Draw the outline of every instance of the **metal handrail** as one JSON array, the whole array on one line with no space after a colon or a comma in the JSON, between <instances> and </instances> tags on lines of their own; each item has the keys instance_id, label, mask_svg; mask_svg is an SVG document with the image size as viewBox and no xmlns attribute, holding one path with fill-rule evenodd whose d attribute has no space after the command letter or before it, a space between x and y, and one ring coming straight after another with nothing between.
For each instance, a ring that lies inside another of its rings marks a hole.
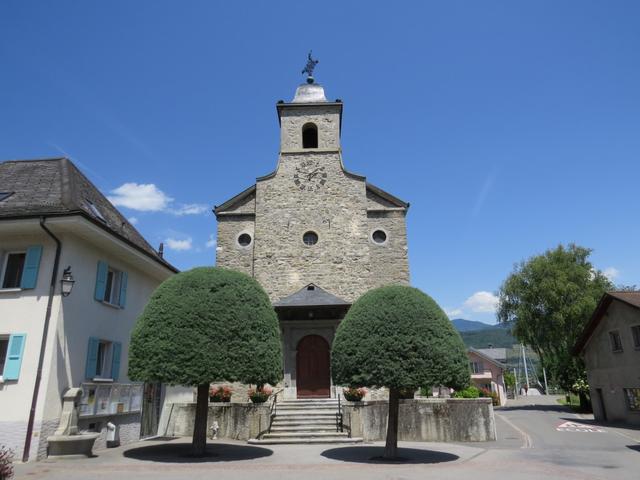
<instances>
[{"instance_id":1,"label":"metal handrail","mask_svg":"<svg viewBox=\"0 0 640 480\"><path fill-rule=\"evenodd\" d=\"M278 394L279 394L285 389L283 388L282 388L272 393L272 400L270 410L270 417L268 429L267 430L269 434L271 431L273 420L277 414L277 402Z\"/></svg>"},{"instance_id":2,"label":"metal handrail","mask_svg":"<svg viewBox=\"0 0 640 480\"><path fill-rule=\"evenodd\" d=\"M343 417L341 403L341 399L340 395L334 387L335 394L338 400L338 411L336 414L336 431L339 432L343 432Z\"/></svg>"}]
</instances>

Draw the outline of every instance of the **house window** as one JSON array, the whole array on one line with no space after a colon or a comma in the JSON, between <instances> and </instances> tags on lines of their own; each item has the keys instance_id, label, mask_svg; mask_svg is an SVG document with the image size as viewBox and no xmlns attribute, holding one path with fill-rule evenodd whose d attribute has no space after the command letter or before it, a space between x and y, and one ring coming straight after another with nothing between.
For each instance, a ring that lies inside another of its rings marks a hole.
<instances>
[{"instance_id":1,"label":"house window","mask_svg":"<svg viewBox=\"0 0 640 480\"><path fill-rule=\"evenodd\" d=\"M484 372L484 366L482 362L481 362L474 361L470 362L470 367L472 374L480 374Z\"/></svg>"},{"instance_id":2,"label":"house window","mask_svg":"<svg viewBox=\"0 0 640 480\"><path fill-rule=\"evenodd\" d=\"M640 388L624 388L625 393L629 410L636 411L640 411Z\"/></svg>"},{"instance_id":3,"label":"house window","mask_svg":"<svg viewBox=\"0 0 640 480\"><path fill-rule=\"evenodd\" d=\"M615 331L610 331L609 333L611 344L612 352L622 352L623 350L621 339L619 332L617 330Z\"/></svg>"},{"instance_id":4,"label":"house window","mask_svg":"<svg viewBox=\"0 0 640 480\"><path fill-rule=\"evenodd\" d=\"M317 126L312 123L306 123L302 128L302 132L303 148L318 148L318 133Z\"/></svg>"},{"instance_id":5,"label":"house window","mask_svg":"<svg viewBox=\"0 0 640 480\"><path fill-rule=\"evenodd\" d=\"M112 342L101 340L98 343L97 357L95 377L100 378L111 378L112 352Z\"/></svg>"},{"instance_id":6,"label":"house window","mask_svg":"<svg viewBox=\"0 0 640 480\"><path fill-rule=\"evenodd\" d=\"M120 290L122 281L122 277L123 273L119 271L109 268L107 278L105 289L104 301L113 305L120 305L119 301L120 299Z\"/></svg>"},{"instance_id":7,"label":"house window","mask_svg":"<svg viewBox=\"0 0 640 480\"><path fill-rule=\"evenodd\" d=\"M0 377L3 376L7 355L9 340L9 336L2 336L0 339Z\"/></svg>"},{"instance_id":8,"label":"house window","mask_svg":"<svg viewBox=\"0 0 640 480\"><path fill-rule=\"evenodd\" d=\"M635 349L640 349L640 325L636 325L631 327L634 345Z\"/></svg>"},{"instance_id":9,"label":"house window","mask_svg":"<svg viewBox=\"0 0 640 480\"><path fill-rule=\"evenodd\" d=\"M7 254L4 266L3 273L2 288L20 288L26 257L26 252L13 252Z\"/></svg>"}]
</instances>

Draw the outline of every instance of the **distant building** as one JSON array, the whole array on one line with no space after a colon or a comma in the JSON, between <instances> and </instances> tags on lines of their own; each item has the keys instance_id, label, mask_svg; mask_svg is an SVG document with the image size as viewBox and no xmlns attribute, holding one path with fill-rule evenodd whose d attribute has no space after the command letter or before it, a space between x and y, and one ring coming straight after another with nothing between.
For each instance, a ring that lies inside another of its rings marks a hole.
<instances>
[{"instance_id":1,"label":"distant building","mask_svg":"<svg viewBox=\"0 0 640 480\"><path fill-rule=\"evenodd\" d=\"M507 348L487 348L485 349L475 349L476 351L502 363L507 363Z\"/></svg>"},{"instance_id":2,"label":"distant building","mask_svg":"<svg viewBox=\"0 0 640 480\"><path fill-rule=\"evenodd\" d=\"M85 394L81 401L79 428L101 432L95 448L104 447L106 423L110 422L118 426L121 443L139 440L141 433L155 434L153 427L157 422L160 388L156 385L133 384L127 377L129 337L134 324L154 289L176 271L144 239L138 232L98 190L67 158L29 161L7 161L0 164L0 443L13 449L19 460L27 450L29 459L45 456L47 449L47 437L53 434L59 423L63 392L71 387L83 387ZM61 279L64 275L75 282L69 295L63 297ZM36 410L30 415L32 404Z\"/></svg>"},{"instance_id":3,"label":"distant building","mask_svg":"<svg viewBox=\"0 0 640 480\"><path fill-rule=\"evenodd\" d=\"M595 418L601 421L621 421L640 426L640 292L609 292L604 294L573 350L574 355L583 355L585 362Z\"/></svg>"},{"instance_id":4,"label":"distant building","mask_svg":"<svg viewBox=\"0 0 640 480\"><path fill-rule=\"evenodd\" d=\"M504 378L505 365L485 352L495 350L505 350L503 349L488 349L478 350L471 348L467 351L471 373L471 380L473 385L479 388L484 389L498 394L500 405L504 405L507 399Z\"/></svg>"}]
</instances>

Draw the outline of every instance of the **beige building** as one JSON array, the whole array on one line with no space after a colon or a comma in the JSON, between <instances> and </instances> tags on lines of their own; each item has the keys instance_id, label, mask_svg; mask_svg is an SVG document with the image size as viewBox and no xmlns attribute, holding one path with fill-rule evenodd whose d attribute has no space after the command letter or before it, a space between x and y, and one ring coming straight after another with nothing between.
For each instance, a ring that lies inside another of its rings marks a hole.
<instances>
[{"instance_id":1,"label":"beige building","mask_svg":"<svg viewBox=\"0 0 640 480\"><path fill-rule=\"evenodd\" d=\"M574 348L573 354L584 356L594 415L598 421L620 421L640 426L640 292L607 292L601 299L591 319Z\"/></svg>"},{"instance_id":2,"label":"beige building","mask_svg":"<svg viewBox=\"0 0 640 480\"><path fill-rule=\"evenodd\" d=\"M154 289L175 271L68 159L0 162L0 337L0 443L14 450L16 457L32 459L47 455L47 439L57 428L61 413L63 393L70 387L83 387L78 428L101 433L95 448L105 447L107 422L116 425L122 444L138 440L142 434L155 434L154 427L157 423L160 389L156 385L145 386L129 381L127 374L129 337L134 324ZM63 277L74 282L70 294L62 295Z\"/></svg>"},{"instance_id":3,"label":"beige building","mask_svg":"<svg viewBox=\"0 0 640 480\"><path fill-rule=\"evenodd\" d=\"M329 366L329 352L336 328L351 304L367 290L389 284L409 284L409 275L405 218L409 204L367 182L366 177L349 172L344 166L340 141L343 106L341 100L327 101L323 87L311 81L299 86L291 103L278 102L277 111L280 124L280 150L276 170L257 179L254 185L214 209L218 223L216 265L242 271L256 278L267 291L280 319L284 351L285 398L334 397Z\"/></svg>"}]
</instances>

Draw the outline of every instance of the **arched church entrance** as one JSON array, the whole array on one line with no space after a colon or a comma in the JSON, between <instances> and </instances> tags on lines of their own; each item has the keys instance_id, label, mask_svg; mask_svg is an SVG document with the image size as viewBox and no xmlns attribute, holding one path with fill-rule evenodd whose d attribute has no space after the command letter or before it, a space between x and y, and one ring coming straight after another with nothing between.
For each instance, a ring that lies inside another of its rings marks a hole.
<instances>
[{"instance_id":1,"label":"arched church entrance","mask_svg":"<svg viewBox=\"0 0 640 480\"><path fill-rule=\"evenodd\" d=\"M322 337L318 335L307 335L300 340L297 347L296 360L296 376L297 398L326 398L330 397L330 352L328 342Z\"/></svg>"}]
</instances>

